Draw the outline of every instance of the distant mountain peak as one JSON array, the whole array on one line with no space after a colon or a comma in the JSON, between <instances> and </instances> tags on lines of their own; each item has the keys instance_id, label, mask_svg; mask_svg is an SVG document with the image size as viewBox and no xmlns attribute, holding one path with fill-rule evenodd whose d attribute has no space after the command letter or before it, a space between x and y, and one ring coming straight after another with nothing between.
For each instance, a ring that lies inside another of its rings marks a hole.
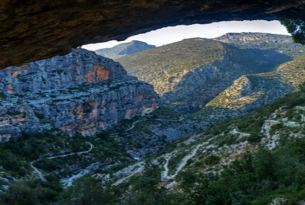
<instances>
[{"instance_id":1,"label":"distant mountain peak","mask_svg":"<svg viewBox=\"0 0 305 205\"><path fill-rule=\"evenodd\" d=\"M276 34L267 33L255 32L242 32L240 33L230 32L216 38L213 39L215 39L222 38L220 37L235 36L266 36L281 37L290 37L290 35Z\"/></svg>"},{"instance_id":2,"label":"distant mountain peak","mask_svg":"<svg viewBox=\"0 0 305 205\"><path fill-rule=\"evenodd\" d=\"M246 32L242 33L228 33L219 37L213 39L215 40L231 44L238 44L238 46L245 45L253 44L270 43L270 42L275 43L280 43L280 44L284 43L289 43L289 44L293 43L291 36L287 35L282 35L266 33L257 33ZM261 46L263 45L258 45Z\"/></svg>"},{"instance_id":3,"label":"distant mountain peak","mask_svg":"<svg viewBox=\"0 0 305 205\"><path fill-rule=\"evenodd\" d=\"M136 40L134 40L132 41L127 43L123 43L115 46L111 48L107 48L96 50L95 53L102 56L109 58L114 59L128 55L153 48L157 47L156 46L147 44L148 43Z\"/></svg>"}]
</instances>

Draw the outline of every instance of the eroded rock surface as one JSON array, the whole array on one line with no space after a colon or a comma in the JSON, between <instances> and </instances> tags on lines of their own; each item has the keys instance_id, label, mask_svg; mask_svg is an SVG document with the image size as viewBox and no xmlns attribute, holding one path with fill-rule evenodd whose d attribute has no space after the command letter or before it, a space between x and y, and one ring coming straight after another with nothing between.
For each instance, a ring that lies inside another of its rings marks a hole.
<instances>
[{"instance_id":1,"label":"eroded rock surface","mask_svg":"<svg viewBox=\"0 0 305 205\"><path fill-rule=\"evenodd\" d=\"M120 120L127 119L153 111L158 106L158 97L154 91L152 86L138 80L134 77L129 76L121 65L109 59L99 56L92 52L81 49L77 49L65 56L57 56L51 59L38 61L26 64L20 67L8 67L0 72L0 95L1 99L0 112L0 140L6 140L23 132L39 132L50 130L58 129L70 135L73 135L78 132L84 135L91 135L101 130L113 125Z\"/></svg>"},{"instance_id":2,"label":"eroded rock surface","mask_svg":"<svg viewBox=\"0 0 305 205\"><path fill-rule=\"evenodd\" d=\"M243 20L264 19L268 20L281 19L304 19L305 14L304 9L305 1L297 0L286 1L280 0L251 0L247 1L233 0L210 0L206 1L194 0L131 0L102 1L94 0L33 0L29 1L19 0L2 0L0 3L0 22L1 26L0 31L1 58L0 63L0 68L24 63L47 58L60 54L67 54L71 49L85 44L109 41L114 39L121 40L133 35L149 31L166 26L172 26L182 24L208 23L226 20Z\"/></svg>"}]
</instances>

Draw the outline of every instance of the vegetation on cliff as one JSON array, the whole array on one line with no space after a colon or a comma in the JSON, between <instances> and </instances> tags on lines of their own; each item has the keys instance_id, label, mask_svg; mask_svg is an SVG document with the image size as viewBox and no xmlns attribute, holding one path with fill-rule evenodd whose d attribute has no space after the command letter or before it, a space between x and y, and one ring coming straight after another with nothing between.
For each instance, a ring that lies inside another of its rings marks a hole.
<instances>
[{"instance_id":1,"label":"vegetation on cliff","mask_svg":"<svg viewBox=\"0 0 305 205\"><path fill-rule=\"evenodd\" d=\"M245 75L236 80L233 84L222 92L199 111L189 115L196 119L215 123L219 122L242 115L263 105L267 104L288 93L300 87L305 80L305 71L304 67L305 59L305 55L301 55L290 61L281 65L275 71L251 75Z\"/></svg>"},{"instance_id":2,"label":"vegetation on cliff","mask_svg":"<svg viewBox=\"0 0 305 205\"><path fill-rule=\"evenodd\" d=\"M281 22L287 29L289 33L291 33L293 39L296 43L305 44L305 24L304 20L297 20L287 19L285 20L281 20Z\"/></svg>"},{"instance_id":3,"label":"vegetation on cliff","mask_svg":"<svg viewBox=\"0 0 305 205\"><path fill-rule=\"evenodd\" d=\"M269 204L274 198L283 197L288 199L290 204L305 198L303 188L305 184L304 178L305 170L304 133L305 105L305 89L302 85L300 91L294 92L272 103L244 116L214 126L198 135L185 139L179 140L156 155L135 164L144 163L143 169L125 178L128 168L123 172L120 171L132 165L132 163L105 171L101 171L92 178L88 177L79 180L62 192L48 185L41 185L41 182L34 182L20 181L18 186L11 186L5 194L0 194L3 204L8 205L14 204L12 200L18 196L14 194L17 190L22 194L35 193L39 190L34 187L42 186L41 190L45 190L44 194L50 194L49 190L58 191L51 197L39 193L35 194L36 204L45 204L45 201L57 201L61 204L72 204L83 205L91 201L95 204L145 205L160 204L184 205L247 204ZM177 153L185 153L188 158L178 156ZM180 170L172 179L171 177L175 170ZM167 164L170 173L165 174ZM115 185L116 180L125 179ZM108 172L110 178L105 178ZM172 161L170 165L166 160ZM181 164L186 159L186 163ZM122 198L117 197L119 194Z\"/></svg>"}]
</instances>

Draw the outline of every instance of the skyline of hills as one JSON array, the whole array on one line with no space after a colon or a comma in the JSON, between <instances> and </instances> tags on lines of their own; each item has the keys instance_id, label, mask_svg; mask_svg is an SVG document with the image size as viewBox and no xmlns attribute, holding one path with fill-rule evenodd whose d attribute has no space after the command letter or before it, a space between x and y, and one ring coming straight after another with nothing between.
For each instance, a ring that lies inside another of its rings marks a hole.
<instances>
[{"instance_id":1,"label":"skyline of hills","mask_svg":"<svg viewBox=\"0 0 305 205\"><path fill-rule=\"evenodd\" d=\"M263 73L272 71L281 64L289 61L298 56L303 54L304 46L294 43L289 36L255 33L248 33L236 34L232 33L221 37L219 41L208 39L197 38L189 39L163 46L143 51L117 59L115 59L123 65L130 75L134 75L140 79L153 85L156 91L164 102L174 107L181 112L188 112L196 110L203 106L215 97L229 86L242 75Z\"/></svg>"}]
</instances>

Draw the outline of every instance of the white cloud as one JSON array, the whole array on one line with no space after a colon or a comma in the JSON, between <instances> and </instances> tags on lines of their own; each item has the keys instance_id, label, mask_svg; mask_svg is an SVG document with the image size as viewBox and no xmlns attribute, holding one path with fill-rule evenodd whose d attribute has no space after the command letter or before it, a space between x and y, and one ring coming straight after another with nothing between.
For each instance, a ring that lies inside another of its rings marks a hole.
<instances>
[{"instance_id":1,"label":"white cloud","mask_svg":"<svg viewBox=\"0 0 305 205\"><path fill-rule=\"evenodd\" d=\"M108 48L124 42L129 42L133 40L137 40L146 42L153 45L159 46L183 40L184 39L197 37L208 38L213 38L229 33L252 32L269 33L276 34L289 35L285 27L281 25L279 21L269 21L258 20L254 21L237 21L221 22L201 25L197 24L188 26L182 26L168 27L130 37L125 41L120 42L116 41L111 41L103 43L92 44L84 45L83 48L90 50L96 50L102 48Z\"/></svg>"}]
</instances>

